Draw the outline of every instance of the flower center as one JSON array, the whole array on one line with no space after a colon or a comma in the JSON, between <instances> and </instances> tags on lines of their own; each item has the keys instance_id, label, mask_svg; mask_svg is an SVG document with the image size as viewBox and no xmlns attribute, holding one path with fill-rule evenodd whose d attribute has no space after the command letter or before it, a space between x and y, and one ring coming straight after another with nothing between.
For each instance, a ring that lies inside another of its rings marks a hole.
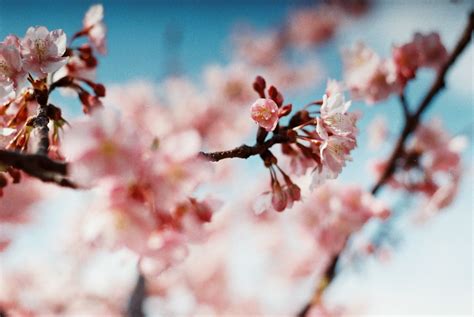
<instances>
[{"instance_id":1,"label":"flower center","mask_svg":"<svg viewBox=\"0 0 474 317\"><path fill-rule=\"evenodd\" d=\"M7 63L4 59L0 59L0 76L2 75L8 77L10 77L9 76L11 72L10 68Z\"/></svg>"},{"instance_id":2,"label":"flower center","mask_svg":"<svg viewBox=\"0 0 474 317\"><path fill-rule=\"evenodd\" d=\"M47 52L46 51L46 44L45 40L41 39L36 39L34 43L35 48L37 52L37 54L40 60L44 60L45 57Z\"/></svg>"}]
</instances>

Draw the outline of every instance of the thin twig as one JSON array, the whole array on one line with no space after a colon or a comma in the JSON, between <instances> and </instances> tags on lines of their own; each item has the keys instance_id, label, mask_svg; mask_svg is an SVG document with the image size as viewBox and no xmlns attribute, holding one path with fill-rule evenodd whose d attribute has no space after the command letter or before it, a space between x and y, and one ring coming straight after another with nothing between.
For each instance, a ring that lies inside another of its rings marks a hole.
<instances>
[{"instance_id":1,"label":"thin twig","mask_svg":"<svg viewBox=\"0 0 474 317\"><path fill-rule=\"evenodd\" d=\"M271 138L261 144L256 144L252 146L242 145L231 150L216 152L210 152L208 153L204 152L200 152L201 156L210 161L215 162L225 159L230 158L241 158L245 159L253 156L261 154L276 144L288 142L290 140L288 136L283 135L279 134L276 134Z\"/></svg>"},{"instance_id":2,"label":"thin twig","mask_svg":"<svg viewBox=\"0 0 474 317\"><path fill-rule=\"evenodd\" d=\"M408 121L411 116L411 114L409 108L408 101L407 103L406 97L404 93L401 93L399 97L400 103L402 107L403 113L406 121Z\"/></svg>"}]
</instances>

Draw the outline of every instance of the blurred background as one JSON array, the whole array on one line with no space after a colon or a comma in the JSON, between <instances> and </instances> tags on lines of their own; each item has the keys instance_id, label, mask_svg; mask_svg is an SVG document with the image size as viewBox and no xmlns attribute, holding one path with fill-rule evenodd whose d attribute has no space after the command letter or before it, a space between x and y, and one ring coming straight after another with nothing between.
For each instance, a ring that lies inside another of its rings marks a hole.
<instances>
[{"instance_id":1,"label":"blurred background","mask_svg":"<svg viewBox=\"0 0 474 317\"><path fill-rule=\"evenodd\" d=\"M438 96L424 118L440 117L451 134L465 133L469 138L469 146L464 155L465 173L460 191L454 203L439 215L420 226L406 220L393 225L397 242L385 261L371 259L343 272L329 291L331 302L360 304L368 314L429 314L454 315L471 313L473 300L473 217L472 158L473 88L473 47L472 42L448 75L447 89ZM108 54L100 60L98 79L107 85L127 82L137 78L158 82L170 74L189 77L198 82L205 66L212 63L224 64L229 61L231 49L230 35L243 25L249 24L257 30L277 29L292 9L313 4L313 1L283 1L103 1L108 32ZM341 27L331 42L314 48L312 52L321 66L319 83L301 93L290 94L287 98L301 104L324 93L326 78L342 79L341 48L361 39L382 56L389 56L392 45L409 41L415 31L438 31L448 50L452 48L463 28L469 11L473 5L472 1L398 0L394 1L374 1L366 14ZM22 36L30 25L44 25L50 29L63 28L68 35L80 29L83 14L94 1L20 1L0 0L0 39L11 33ZM355 103L355 108L362 111L360 145L353 155L353 160L342 173L340 180L369 186L373 183L365 164L373 158L389 155L390 145L375 153L363 145L367 138L366 127L377 114L387 116L391 134L399 133L402 118L397 100L391 98L385 102L369 108L364 103ZM29 231L28 236L22 237L16 257L23 260L24 254L41 254L55 234L55 222L47 218L39 229ZM430 71L422 71L419 78L408 87L408 98L413 106L423 96L435 75ZM68 99L70 117L80 113L80 106ZM259 161L253 159L242 163L259 170ZM395 200L385 189L380 196L390 202Z\"/></svg>"}]
</instances>

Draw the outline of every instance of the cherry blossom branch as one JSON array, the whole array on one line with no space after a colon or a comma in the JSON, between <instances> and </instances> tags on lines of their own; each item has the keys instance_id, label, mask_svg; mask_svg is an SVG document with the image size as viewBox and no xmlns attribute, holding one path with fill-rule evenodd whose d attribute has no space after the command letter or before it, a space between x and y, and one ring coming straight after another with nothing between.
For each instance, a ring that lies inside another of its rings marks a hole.
<instances>
[{"instance_id":1,"label":"cherry blossom branch","mask_svg":"<svg viewBox=\"0 0 474 317\"><path fill-rule=\"evenodd\" d=\"M45 182L50 182L64 187L75 188L79 187L67 178L67 163L53 160L48 157L50 141L49 140L49 130L48 125L50 121L48 110L55 107L48 104L49 91L42 81L35 81L31 79L34 89L34 95L39 105L36 116L29 119L25 124L33 128L32 133L37 136L37 141L35 153L31 154L27 153L0 149L0 165L11 167L21 170L29 175Z\"/></svg>"},{"instance_id":2,"label":"cherry blossom branch","mask_svg":"<svg viewBox=\"0 0 474 317\"><path fill-rule=\"evenodd\" d=\"M403 155L405 143L408 138L416 129L421 119L422 114L427 110L435 96L445 87L445 78L448 71L467 46L471 38L472 33L474 29L474 11L470 12L467 25L454 49L450 55L447 61L440 69L437 74L436 78L428 92L420 103L416 111L412 114L410 113L407 100L403 94L400 95L400 99L405 118L405 123L395 146L389 159L388 164L382 175L375 185L371 188L371 193L376 195L381 188L385 185L387 181L395 172L397 168L397 160ZM336 268L342 252L334 256L324 273L324 276L317 288L312 298L296 316L301 317L306 316L313 304L315 304L319 302L324 291L335 278L337 273Z\"/></svg>"},{"instance_id":3,"label":"cherry blossom branch","mask_svg":"<svg viewBox=\"0 0 474 317\"><path fill-rule=\"evenodd\" d=\"M474 27L474 12L471 12L469 16L469 21L461 37L452 53L450 55L447 61L439 71L435 80L428 92L421 102L414 114L407 117L405 123L395 147L389 159L387 167L377 183L373 187L371 191L375 195L381 187L392 175L395 172L396 168L397 159L403 154L405 141L417 127L423 113L428 107L433 99L445 86L445 77L447 72L467 46L470 40Z\"/></svg>"},{"instance_id":4,"label":"cherry blossom branch","mask_svg":"<svg viewBox=\"0 0 474 317\"><path fill-rule=\"evenodd\" d=\"M286 135L278 134L274 134L271 138L264 142L260 144L258 143L252 146L242 145L231 150L216 152L200 152L200 155L206 159L213 162L217 162L224 159L231 158L241 158L246 159L252 156L261 154L273 146L273 145L278 144L289 142L290 138Z\"/></svg>"}]
</instances>

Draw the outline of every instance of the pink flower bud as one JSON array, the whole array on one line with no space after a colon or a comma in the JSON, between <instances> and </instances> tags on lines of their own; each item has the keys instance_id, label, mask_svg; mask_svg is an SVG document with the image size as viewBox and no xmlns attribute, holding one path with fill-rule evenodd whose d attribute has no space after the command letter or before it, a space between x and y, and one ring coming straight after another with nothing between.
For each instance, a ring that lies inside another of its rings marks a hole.
<instances>
[{"instance_id":1,"label":"pink flower bud","mask_svg":"<svg viewBox=\"0 0 474 317\"><path fill-rule=\"evenodd\" d=\"M286 116L291 113L292 109L292 104L288 104L284 106L280 109L279 113L279 117L283 117Z\"/></svg>"},{"instance_id":2,"label":"pink flower bud","mask_svg":"<svg viewBox=\"0 0 474 317\"><path fill-rule=\"evenodd\" d=\"M288 188L287 192L292 201L299 201L301 198L301 192L300 187L293 183L289 185Z\"/></svg>"},{"instance_id":3,"label":"pink flower bud","mask_svg":"<svg viewBox=\"0 0 474 317\"><path fill-rule=\"evenodd\" d=\"M272 195L271 202L273 207L276 211L281 212L286 208L288 202L286 193L283 191L279 183L275 181L274 183L273 181Z\"/></svg>"}]
</instances>

